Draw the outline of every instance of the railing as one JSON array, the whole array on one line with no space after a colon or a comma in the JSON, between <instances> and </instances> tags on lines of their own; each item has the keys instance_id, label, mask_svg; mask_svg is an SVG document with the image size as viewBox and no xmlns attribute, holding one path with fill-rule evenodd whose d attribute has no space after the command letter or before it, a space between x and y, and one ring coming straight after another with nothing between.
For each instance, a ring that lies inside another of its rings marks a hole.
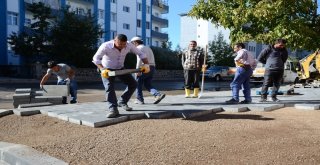
<instances>
[{"instance_id":1,"label":"railing","mask_svg":"<svg viewBox=\"0 0 320 165\"><path fill-rule=\"evenodd\" d=\"M157 7L161 9L161 13L164 14L169 12L169 7L167 1L168 0L152 0L152 5Z\"/></svg>"},{"instance_id":2,"label":"railing","mask_svg":"<svg viewBox=\"0 0 320 165\"><path fill-rule=\"evenodd\" d=\"M164 18L157 17L153 15L152 16L152 20L161 24L162 26L163 24L162 28L164 28L168 27L168 20L166 19L162 19Z\"/></svg>"},{"instance_id":3,"label":"railing","mask_svg":"<svg viewBox=\"0 0 320 165\"><path fill-rule=\"evenodd\" d=\"M168 40L168 34L167 33L163 33L152 30L151 32L151 36L157 38L164 39Z\"/></svg>"}]
</instances>

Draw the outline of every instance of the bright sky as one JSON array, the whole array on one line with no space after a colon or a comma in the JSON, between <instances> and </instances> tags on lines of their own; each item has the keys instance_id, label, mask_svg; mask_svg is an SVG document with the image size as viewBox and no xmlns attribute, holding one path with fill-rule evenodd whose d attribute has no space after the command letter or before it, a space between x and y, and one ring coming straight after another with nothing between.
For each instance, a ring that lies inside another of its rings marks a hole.
<instances>
[{"instance_id":1,"label":"bright sky","mask_svg":"<svg viewBox=\"0 0 320 165\"><path fill-rule=\"evenodd\" d=\"M192 7L196 2L196 0L168 0L169 12L167 16L169 23L168 31L169 39L172 43L172 49L174 50L179 43L180 39L180 16L177 14L186 13L192 8Z\"/></svg>"}]
</instances>

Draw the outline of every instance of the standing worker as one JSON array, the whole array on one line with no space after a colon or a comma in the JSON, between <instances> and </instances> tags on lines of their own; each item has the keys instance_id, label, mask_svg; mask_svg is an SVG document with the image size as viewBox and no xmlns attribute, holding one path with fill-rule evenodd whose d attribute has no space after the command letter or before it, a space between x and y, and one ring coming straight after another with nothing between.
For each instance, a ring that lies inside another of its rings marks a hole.
<instances>
[{"instance_id":1,"label":"standing worker","mask_svg":"<svg viewBox=\"0 0 320 165\"><path fill-rule=\"evenodd\" d=\"M121 96L118 103L114 87L115 77L105 77L108 71L120 70L124 69L124 61L127 53L131 52L137 54L144 64L143 66L146 73L149 72L148 60L145 54L138 49L132 44L127 42L127 36L123 34L118 34L114 40L107 41L101 45L93 57L93 62L98 68L101 72L101 76L103 84L105 88L106 94L106 99L109 112L107 113L107 117L110 118L116 117L119 115L118 106L122 108L127 111L131 111L133 109L127 105L127 103L131 97L135 90L137 86L135 79L129 74L121 75L117 76L123 83L127 85L127 87Z\"/></svg>"},{"instance_id":2,"label":"standing worker","mask_svg":"<svg viewBox=\"0 0 320 165\"><path fill-rule=\"evenodd\" d=\"M240 102L240 103L244 104L248 104L252 102L250 84L250 78L255 68L257 63L256 61L250 52L245 49L245 45L242 43L236 43L234 47L234 52L236 52L236 56L234 59L236 65L236 69L235 76L233 80L230 85L232 92L232 97L230 100L226 101L226 103L231 104L235 104L239 103L239 96L239 92L242 87L243 89L243 93L245 98L246 99Z\"/></svg>"},{"instance_id":3,"label":"standing worker","mask_svg":"<svg viewBox=\"0 0 320 165\"><path fill-rule=\"evenodd\" d=\"M44 75L40 83L40 88L42 89L44 84L45 84L52 74L56 75L58 80L57 83L57 85L69 85L70 89L69 87L71 98L70 103L72 104L77 103L77 83L75 79L74 80L75 75L75 71L71 67L66 64L61 63L57 63L54 61L49 61L47 65L48 67L47 73ZM67 103L67 100L65 96L63 99L63 103Z\"/></svg>"},{"instance_id":4,"label":"standing worker","mask_svg":"<svg viewBox=\"0 0 320 165\"><path fill-rule=\"evenodd\" d=\"M192 97L197 99L199 92L199 87L200 73L201 69L204 73L206 65L205 67L204 62L204 54L202 50L197 49L197 42L195 41L190 41L188 50L184 51L182 55L182 64L184 71L184 75L185 81L184 86L185 84L185 97L187 98L191 98L190 93L192 88L194 89L194 93Z\"/></svg>"},{"instance_id":5,"label":"standing worker","mask_svg":"<svg viewBox=\"0 0 320 165\"><path fill-rule=\"evenodd\" d=\"M150 72L148 73L136 73L137 87L135 104L144 104L143 92L142 91L143 86L155 97L154 104L158 104L165 96L165 94L162 94L156 89L152 86L152 82L153 76L155 72L155 61L153 52L150 47L144 45L142 39L139 37L134 37L131 39L131 43L135 45L139 50L146 54L149 64L150 68ZM137 61L136 68L140 68L144 64L143 63L137 54Z\"/></svg>"},{"instance_id":6,"label":"standing worker","mask_svg":"<svg viewBox=\"0 0 320 165\"><path fill-rule=\"evenodd\" d=\"M286 61L288 58L288 53L286 48L285 47L286 43L286 39L277 39L274 45L270 45L261 51L260 55L259 53L258 61L264 64L265 64L264 82L263 83L261 91L261 97L260 102L267 102L268 88L273 86L271 93L271 97L273 102L277 102L281 101L277 98L277 94L283 77L284 71L284 65Z\"/></svg>"}]
</instances>

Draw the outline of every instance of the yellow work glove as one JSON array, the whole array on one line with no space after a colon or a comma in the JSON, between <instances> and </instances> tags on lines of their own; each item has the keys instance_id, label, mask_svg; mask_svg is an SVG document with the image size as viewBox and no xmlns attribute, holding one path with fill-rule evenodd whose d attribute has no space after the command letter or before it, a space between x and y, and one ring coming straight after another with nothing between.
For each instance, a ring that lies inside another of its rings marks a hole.
<instances>
[{"instance_id":1,"label":"yellow work glove","mask_svg":"<svg viewBox=\"0 0 320 165\"><path fill-rule=\"evenodd\" d=\"M207 66L208 65L202 65L202 69L201 70L203 73L206 72L207 68L206 70Z\"/></svg>"},{"instance_id":2,"label":"yellow work glove","mask_svg":"<svg viewBox=\"0 0 320 165\"><path fill-rule=\"evenodd\" d=\"M102 68L104 69L100 69L101 73L101 76L105 78L109 78L108 72L111 70L106 69Z\"/></svg>"},{"instance_id":3,"label":"yellow work glove","mask_svg":"<svg viewBox=\"0 0 320 165\"><path fill-rule=\"evenodd\" d=\"M144 73L149 73L150 71L150 66L147 64L143 64L141 68L141 72Z\"/></svg>"}]
</instances>

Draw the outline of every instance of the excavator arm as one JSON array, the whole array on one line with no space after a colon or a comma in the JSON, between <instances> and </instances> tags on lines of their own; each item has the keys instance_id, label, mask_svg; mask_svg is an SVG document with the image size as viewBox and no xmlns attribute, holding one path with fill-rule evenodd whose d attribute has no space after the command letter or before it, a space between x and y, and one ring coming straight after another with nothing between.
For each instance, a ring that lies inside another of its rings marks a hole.
<instances>
[{"instance_id":1,"label":"excavator arm","mask_svg":"<svg viewBox=\"0 0 320 165\"><path fill-rule=\"evenodd\" d=\"M307 56L299 61L301 69L298 74L299 74L301 80L302 79L308 79L310 76L310 69L309 69L311 62L315 59L316 64L316 68L319 73L320 69L320 53L319 48L318 50L314 52L314 53Z\"/></svg>"}]
</instances>

